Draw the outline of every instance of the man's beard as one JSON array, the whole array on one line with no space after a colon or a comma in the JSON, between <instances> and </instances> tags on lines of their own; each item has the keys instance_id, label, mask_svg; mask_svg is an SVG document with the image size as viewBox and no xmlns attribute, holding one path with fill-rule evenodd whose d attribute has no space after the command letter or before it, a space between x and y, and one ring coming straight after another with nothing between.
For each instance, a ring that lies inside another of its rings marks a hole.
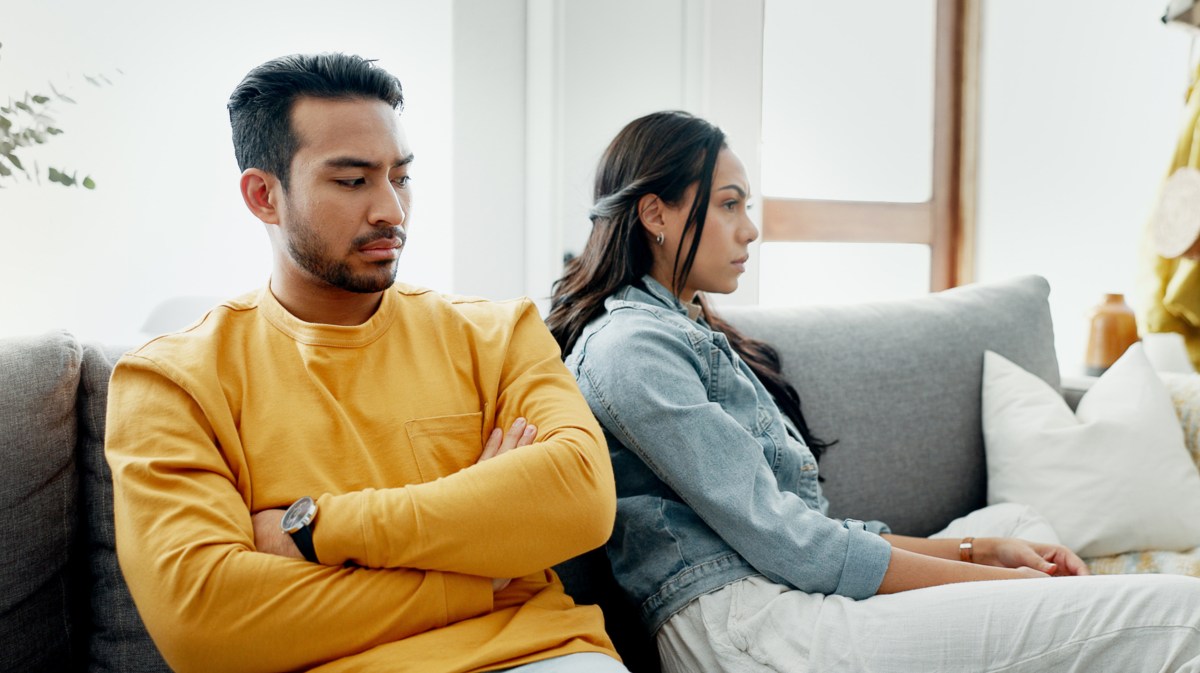
<instances>
[{"instance_id":1,"label":"man's beard","mask_svg":"<svg viewBox=\"0 0 1200 673\"><path fill-rule=\"evenodd\" d=\"M322 243L307 220L297 220L290 229L287 240L289 254L300 267L314 278L330 286L356 293L375 293L388 289L395 281L398 268L397 260L375 263L372 271L355 275L347 261L326 255ZM350 254L372 241L391 237L388 230L380 231L357 238L351 243ZM399 235L403 244L403 233Z\"/></svg>"}]
</instances>

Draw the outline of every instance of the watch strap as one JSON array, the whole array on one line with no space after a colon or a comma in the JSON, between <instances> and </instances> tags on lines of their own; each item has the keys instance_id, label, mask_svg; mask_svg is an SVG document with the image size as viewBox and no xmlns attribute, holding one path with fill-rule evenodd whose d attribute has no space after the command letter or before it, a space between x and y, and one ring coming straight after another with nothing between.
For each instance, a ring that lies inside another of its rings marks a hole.
<instances>
[{"instance_id":1,"label":"watch strap","mask_svg":"<svg viewBox=\"0 0 1200 673\"><path fill-rule=\"evenodd\" d=\"M291 533L292 540L306 560L313 563L319 563L314 547L311 526L305 525Z\"/></svg>"}]
</instances>

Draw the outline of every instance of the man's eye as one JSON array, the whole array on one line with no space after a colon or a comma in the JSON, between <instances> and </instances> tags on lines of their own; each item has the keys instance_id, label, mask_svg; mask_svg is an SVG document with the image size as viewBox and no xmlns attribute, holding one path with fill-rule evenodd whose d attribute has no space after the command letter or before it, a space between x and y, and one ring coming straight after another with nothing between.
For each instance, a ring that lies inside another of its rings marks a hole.
<instances>
[{"instance_id":1,"label":"man's eye","mask_svg":"<svg viewBox=\"0 0 1200 673\"><path fill-rule=\"evenodd\" d=\"M336 180L337 183L343 186L348 187L355 187L360 185L365 184L365 179L361 178L344 179Z\"/></svg>"},{"instance_id":2,"label":"man's eye","mask_svg":"<svg viewBox=\"0 0 1200 673\"><path fill-rule=\"evenodd\" d=\"M393 179L393 183L400 187L406 187L411 181L411 177L406 175Z\"/></svg>"}]
</instances>

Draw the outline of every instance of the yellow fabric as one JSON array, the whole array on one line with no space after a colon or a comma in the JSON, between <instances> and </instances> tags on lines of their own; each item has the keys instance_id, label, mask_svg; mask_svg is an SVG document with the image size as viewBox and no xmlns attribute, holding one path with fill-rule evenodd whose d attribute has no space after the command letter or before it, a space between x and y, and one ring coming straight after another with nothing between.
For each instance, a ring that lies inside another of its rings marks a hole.
<instances>
[{"instance_id":1,"label":"yellow fabric","mask_svg":"<svg viewBox=\"0 0 1200 673\"><path fill-rule=\"evenodd\" d=\"M122 569L149 632L175 671L484 671L587 650L615 655L595 606L575 607L549 566L604 543L615 519L615 489L604 437L559 356L558 349L531 303L455 299L399 285L385 293L380 308L366 324L350 327L308 324L290 316L267 289L226 303L184 332L158 338L118 362L111 382L106 450L113 473L117 546ZM254 549L251 512L286 506L303 495L319 496L313 543L322 565L260 553ZM538 442L475 466L487 433L495 426L507 429L519 415L538 425ZM493 598L491 578L519 578Z\"/></svg>"},{"instance_id":2,"label":"yellow fabric","mask_svg":"<svg viewBox=\"0 0 1200 673\"><path fill-rule=\"evenodd\" d=\"M1158 256L1153 245L1153 227L1148 224L1144 233L1139 289L1142 296L1139 302L1139 322L1144 332L1176 332L1183 335L1192 363L1200 369L1200 268L1195 261L1186 259L1168 259ZM1184 123L1167 177L1183 166L1200 169L1200 128L1197 124L1200 114L1200 70L1198 67L1188 92Z\"/></svg>"}]
</instances>

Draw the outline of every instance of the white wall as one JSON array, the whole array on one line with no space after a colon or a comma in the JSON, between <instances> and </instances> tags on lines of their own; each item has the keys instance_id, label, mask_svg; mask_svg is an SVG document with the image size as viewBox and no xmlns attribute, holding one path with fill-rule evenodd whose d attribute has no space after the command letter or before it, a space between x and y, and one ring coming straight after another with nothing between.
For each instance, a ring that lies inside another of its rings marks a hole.
<instances>
[{"instance_id":1,"label":"white wall","mask_svg":"<svg viewBox=\"0 0 1200 673\"><path fill-rule=\"evenodd\" d=\"M103 3L72 1L7 3L0 55L0 95L16 95L52 79L60 89L72 82L79 105L61 107L58 119L66 133L40 149L37 159L89 171L99 184L95 192L23 184L0 193L0 336L64 327L82 337L112 342L130 342L153 305L177 294L228 296L264 285L270 268L269 249L262 227L241 205L224 102L247 70L272 57L294 52L341 50L375 58L404 82L407 104L404 120L418 161L414 166L416 195L409 247L402 261L401 278L420 284L449 288L451 280L451 5L417 0L369 0L344 7L308 0L277 4L219 0L189 5L121 0ZM109 73L115 85L98 90L80 82L80 74Z\"/></svg>"},{"instance_id":2,"label":"white wall","mask_svg":"<svg viewBox=\"0 0 1200 673\"><path fill-rule=\"evenodd\" d=\"M762 0L615 0L485 0L368 2L347 13L308 1L279 6L218 0L192 15L129 0L99 5L73 0L51 4L21 3L6 10L5 24L31 27L2 36L0 82L11 91L74 80L80 104L61 108L60 121L68 131L37 156L91 172L101 186L94 192L20 186L0 193L0 336L60 327L110 342L130 339L154 303L174 295L229 295L262 285L269 267L267 240L239 200L223 100L247 69L268 58L288 52L338 49L376 56L404 82L409 103L404 118L418 158L412 245L402 261L401 278L440 289L500 298L522 293L544 298L559 268L558 250L579 248L586 235L592 171L603 147L623 124L641 114L666 107L692 110L722 125L758 185L760 124ZM985 0L977 272L982 281L1035 272L1049 277L1061 362L1070 371L1083 356L1086 310L1108 291L1132 293L1140 234L1173 147L1188 76L1189 34L1159 24L1160 4L1112 0ZM97 89L78 83L80 73L111 72L124 69L113 87ZM731 302L756 302L758 274L753 265Z\"/></svg>"},{"instance_id":3,"label":"white wall","mask_svg":"<svg viewBox=\"0 0 1200 673\"><path fill-rule=\"evenodd\" d=\"M468 295L508 298L525 294L526 244L525 240L526 110L526 0L456 0L453 4L453 131L452 166L454 205L453 283L436 287Z\"/></svg>"},{"instance_id":4,"label":"white wall","mask_svg":"<svg viewBox=\"0 0 1200 673\"><path fill-rule=\"evenodd\" d=\"M989 0L984 4L977 255L979 280L994 280L1028 272L1048 277L1060 364L1066 373L1080 370L1086 344L1087 312L1109 291L1133 295L1141 234L1174 149L1189 75L1188 54L1191 36L1182 29L1164 27L1159 20L1166 3L1119 0Z\"/></svg>"}]
</instances>

